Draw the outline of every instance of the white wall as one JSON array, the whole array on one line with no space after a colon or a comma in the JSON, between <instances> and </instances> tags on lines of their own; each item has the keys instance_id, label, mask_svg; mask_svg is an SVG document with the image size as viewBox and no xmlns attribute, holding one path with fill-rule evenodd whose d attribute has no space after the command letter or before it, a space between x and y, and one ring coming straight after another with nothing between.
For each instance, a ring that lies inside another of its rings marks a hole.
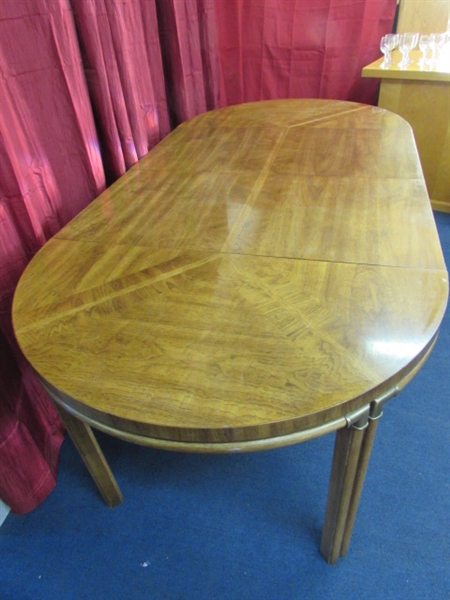
<instances>
[{"instance_id":1,"label":"white wall","mask_svg":"<svg viewBox=\"0 0 450 600\"><path fill-rule=\"evenodd\" d=\"M0 526L1 526L10 511L10 509L0 498Z\"/></svg>"}]
</instances>

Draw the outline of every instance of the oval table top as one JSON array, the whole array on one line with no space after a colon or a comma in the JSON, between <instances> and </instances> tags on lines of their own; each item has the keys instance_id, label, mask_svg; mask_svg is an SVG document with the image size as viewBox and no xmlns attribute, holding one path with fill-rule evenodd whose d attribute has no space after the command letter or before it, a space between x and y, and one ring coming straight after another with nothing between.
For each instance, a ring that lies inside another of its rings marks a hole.
<instances>
[{"instance_id":1,"label":"oval table top","mask_svg":"<svg viewBox=\"0 0 450 600\"><path fill-rule=\"evenodd\" d=\"M433 343L446 307L448 278L411 128L401 117L376 107L341 101L313 100L279 100L238 105L205 113L178 127L46 244L32 260L20 280L14 300L13 319L18 342L32 367L65 407L82 419L128 433L156 439L209 444L274 438L320 426L354 411L393 387L418 365Z\"/></svg>"}]
</instances>

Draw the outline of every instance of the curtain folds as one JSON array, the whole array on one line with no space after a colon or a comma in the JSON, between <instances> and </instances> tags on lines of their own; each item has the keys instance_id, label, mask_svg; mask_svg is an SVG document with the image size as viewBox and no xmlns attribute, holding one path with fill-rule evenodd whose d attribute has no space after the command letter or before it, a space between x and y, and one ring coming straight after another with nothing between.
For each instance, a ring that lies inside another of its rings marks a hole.
<instances>
[{"instance_id":1,"label":"curtain folds","mask_svg":"<svg viewBox=\"0 0 450 600\"><path fill-rule=\"evenodd\" d=\"M42 245L104 189L151 149L171 128L166 90L171 94L173 119L177 122L219 105L218 55L214 44L215 30L213 0L159 1L147 0L3 0L0 6L0 326L0 496L17 513L28 512L41 502L55 486L58 452L63 436L61 424L53 406L27 365L15 341L11 320L12 299L18 279L29 261ZM170 77L164 73L162 51L167 64L176 59L176 67ZM165 37L178 40L174 49L161 42L161 32Z\"/></svg>"},{"instance_id":2,"label":"curtain folds","mask_svg":"<svg viewBox=\"0 0 450 600\"><path fill-rule=\"evenodd\" d=\"M345 2L338 0L259 0L255 2L244 0L217 0L217 10L220 59L225 103L229 104L275 98L302 97L344 99L376 104L378 85L374 80L363 80L360 76L362 67L379 57L379 42L382 35L391 31L396 8L396 0L355 0Z\"/></svg>"},{"instance_id":3,"label":"curtain folds","mask_svg":"<svg viewBox=\"0 0 450 600\"><path fill-rule=\"evenodd\" d=\"M91 112L72 15L68 0L56 2L41 0L31 3L19 1L2 3L0 24L1 114L0 145L0 347L1 368L0 385L0 497L19 513L28 512L44 499L55 485L58 450L62 440L62 428L54 408L28 368L14 338L11 321L12 297L18 280L27 263L40 247L104 188L105 183L94 123Z\"/></svg>"},{"instance_id":4,"label":"curtain folds","mask_svg":"<svg viewBox=\"0 0 450 600\"><path fill-rule=\"evenodd\" d=\"M75 18L87 81L98 131L102 155L108 182L114 181L144 155L169 132L170 127L166 100L165 83L158 34L155 0L144 0L124 3L113 0L71 0Z\"/></svg>"},{"instance_id":5,"label":"curtain folds","mask_svg":"<svg viewBox=\"0 0 450 600\"><path fill-rule=\"evenodd\" d=\"M216 29L215 0L182 1L178 0L159 0L158 5L158 13L160 26L161 44L167 76L168 101L174 126L197 115L220 105L220 92L219 59Z\"/></svg>"},{"instance_id":6,"label":"curtain folds","mask_svg":"<svg viewBox=\"0 0 450 600\"><path fill-rule=\"evenodd\" d=\"M1 0L0 11L0 496L17 514L30 511L45 499L56 483L58 455L64 432L55 409L30 369L15 340L11 318L13 294L22 271L41 246L104 189L143 156L177 124L220 105L280 97L332 97L365 101L374 101L374 82L363 82L359 76L361 67L377 57L379 37L391 29L396 0L195 0Z\"/></svg>"}]
</instances>

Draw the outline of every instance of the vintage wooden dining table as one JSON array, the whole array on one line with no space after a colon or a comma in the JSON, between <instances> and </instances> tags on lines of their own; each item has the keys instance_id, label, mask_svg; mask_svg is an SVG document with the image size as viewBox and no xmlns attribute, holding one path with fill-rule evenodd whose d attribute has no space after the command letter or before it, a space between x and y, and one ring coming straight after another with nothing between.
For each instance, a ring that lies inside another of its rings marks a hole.
<instances>
[{"instance_id":1,"label":"vintage wooden dining table","mask_svg":"<svg viewBox=\"0 0 450 600\"><path fill-rule=\"evenodd\" d=\"M347 551L375 433L384 402L396 395L424 364L436 340L448 297L448 277L411 128L401 117L377 107L333 100L292 99L257 102L213 110L180 125L47 243L30 262L17 287L13 307L13 323L20 347L55 403L70 434L106 502L113 507L123 498L91 428L130 441L167 450L195 452L238 452L271 449L336 432L321 546L322 556L332 564Z\"/></svg>"}]
</instances>

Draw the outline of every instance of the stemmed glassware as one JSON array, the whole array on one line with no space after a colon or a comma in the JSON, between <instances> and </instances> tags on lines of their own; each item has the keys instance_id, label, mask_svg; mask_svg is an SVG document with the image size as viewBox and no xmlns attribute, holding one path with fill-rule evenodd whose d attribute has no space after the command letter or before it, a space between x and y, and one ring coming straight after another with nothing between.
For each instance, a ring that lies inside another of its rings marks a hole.
<instances>
[{"instance_id":1,"label":"stemmed glassware","mask_svg":"<svg viewBox=\"0 0 450 600\"><path fill-rule=\"evenodd\" d=\"M435 47L436 45L435 58L435 59L437 63L441 57L442 59L443 52L445 48L448 38L447 32L443 33L441 33L435 34Z\"/></svg>"},{"instance_id":2,"label":"stemmed glassware","mask_svg":"<svg viewBox=\"0 0 450 600\"><path fill-rule=\"evenodd\" d=\"M422 53L422 57L420 61L419 65L421 69L426 69L430 62L427 57L429 51L432 51L432 36L428 34L422 34L419 38L419 48Z\"/></svg>"},{"instance_id":3,"label":"stemmed glassware","mask_svg":"<svg viewBox=\"0 0 450 600\"><path fill-rule=\"evenodd\" d=\"M384 59L380 66L382 68L388 68L392 63L392 57L391 52L397 47L399 39L399 34L386 34L381 38L380 45L380 50L384 55Z\"/></svg>"},{"instance_id":4,"label":"stemmed glassware","mask_svg":"<svg viewBox=\"0 0 450 600\"><path fill-rule=\"evenodd\" d=\"M410 53L417 45L422 53L422 58L418 61L418 65L421 70L431 70L438 67L439 62L443 70L448 70L447 64L450 58L450 23L449 30L443 33L439 33L421 34L417 32L408 32L401 34L392 33L382 36L380 43L380 49L384 56L384 58L380 65L381 68L387 69L393 64L392 51L397 47L401 54L401 59L397 66L401 69L405 69L411 64Z\"/></svg>"},{"instance_id":5,"label":"stemmed glassware","mask_svg":"<svg viewBox=\"0 0 450 600\"><path fill-rule=\"evenodd\" d=\"M386 68L388 67L390 63L389 58L390 60L390 53L389 46L386 35L383 35L380 41L380 49L384 56L384 60L383 61L380 65L381 68Z\"/></svg>"},{"instance_id":6,"label":"stemmed glassware","mask_svg":"<svg viewBox=\"0 0 450 600\"><path fill-rule=\"evenodd\" d=\"M402 55L402 59L398 66L401 68L406 68L410 63L410 53L413 48L415 48L419 40L419 33L403 33L400 38L398 47Z\"/></svg>"},{"instance_id":7,"label":"stemmed glassware","mask_svg":"<svg viewBox=\"0 0 450 600\"><path fill-rule=\"evenodd\" d=\"M436 61L437 53L437 45L438 41L437 34L433 33L429 35L430 50L431 52L430 64Z\"/></svg>"}]
</instances>

